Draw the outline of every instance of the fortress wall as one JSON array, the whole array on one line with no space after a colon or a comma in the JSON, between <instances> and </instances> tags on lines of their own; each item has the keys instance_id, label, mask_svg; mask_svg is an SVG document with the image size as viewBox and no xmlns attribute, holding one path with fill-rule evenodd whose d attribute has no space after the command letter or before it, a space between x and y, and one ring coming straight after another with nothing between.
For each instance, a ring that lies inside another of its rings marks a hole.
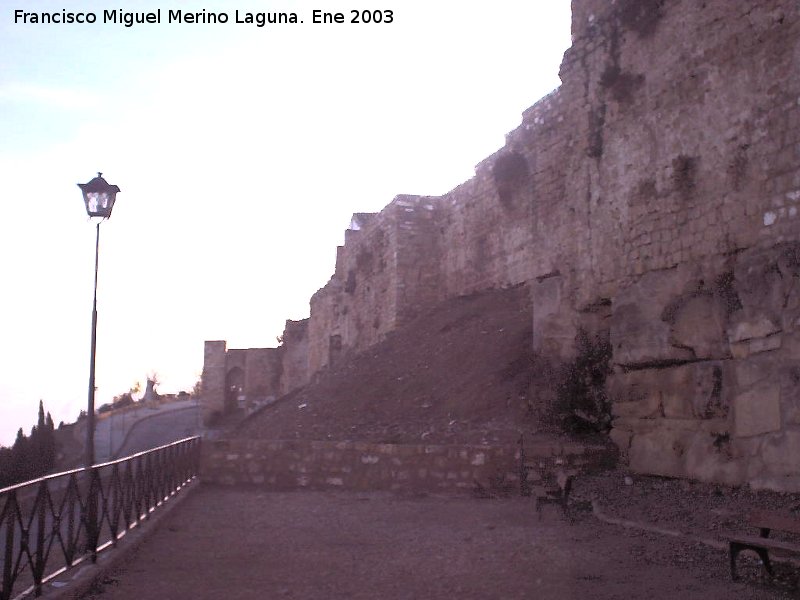
<instances>
[{"instance_id":1,"label":"fortress wall","mask_svg":"<svg viewBox=\"0 0 800 600\"><path fill-rule=\"evenodd\" d=\"M794 202L785 195L800 184L792 179L798 156L790 132L798 110L796 64L798 8L791 2L627 1L609 14L606 3L578 2L584 12L596 8L594 21L577 40L563 61L561 94L576 95L582 90L586 153L576 197L585 196L591 236L587 254L595 263L576 257L580 270L593 272L595 281L613 291L647 272L726 255L757 245L770 245L797 231L789 215ZM773 207L778 227L765 224Z\"/></svg>"},{"instance_id":2,"label":"fortress wall","mask_svg":"<svg viewBox=\"0 0 800 600\"><path fill-rule=\"evenodd\" d=\"M442 212L438 209L439 199L435 198L404 195L396 198L393 203L395 207L395 254L396 288L395 327L403 325L446 297L442 282L441 262L442 258L442 246L438 231Z\"/></svg>"},{"instance_id":3,"label":"fortress wall","mask_svg":"<svg viewBox=\"0 0 800 600\"><path fill-rule=\"evenodd\" d=\"M505 146L477 166L474 177L440 198L400 196L358 230L348 231L331 281L312 298L308 334L308 374L312 374L343 353L368 348L393 329L439 300L479 290L527 282L532 290L534 349L553 358L570 359L578 327L607 331L613 346L614 373L608 387L615 401L614 437L637 471L800 490L800 463L785 456L800 456L799 378L794 363L800 356L800 126L800 8L794 0L573 0L573 45L563 56L560 88L523 113L521 126L508 134Z\"/></svg>"},{"instance_id":4,"label":"fortress wall","mask_svg":"<svg viewBox=\"0 0 800 600\"><path fill-rule=\"evenodd\" d=\"M278 395L282 395L307 383L309 379L308 362L308 334L309 318L297 321L286 320L281 347L283 349L281 366L282 372L280 380L280 390Z\"/></svg>"},{"instance_id":5,"label":"fortress wall","mask_svg":"<svg viewBox=\"0 0 800 600\"><path fill-rule=\"evenodd\" d=\"M338 250L336 270L329 282L312 297L308 334L308 369L311 374L332 363L346 350L363 348L377 341L380 335L393 328L396 301L395 240L395 228L390 210L385 209L359 230L347 229L344 246Z\"/></svg>"},{"instance_id":6,"label":"fortress wall","mask_svg":"<svg viewBox=\"0 0 800 600\"><path fill-rule=\"evenodd\" d=\"M563 282L555 321L569 322L568 305L572 306L572 323L579 323L581 304L595 295L609 299L611 310L609 325L615 371L607 388L615 402L613 436L636 471L793 491L800 489L800 462L795 458L800 436L796 370L800 272L800 223L796 204L800 197L800 77L800 17L796 3L778 0L757 2L672 2L619 2L612 11L605 3L579 2L576 19L595 17L585 28L574 27L575 44L565 57L559 94L574 95L583 90L585 147L582 176L570 180L571 196L587 200L574 214L590 215L586 250L573 256L571 270L577 277Z\"/></svg>"},{"instance_id":7,"label":"fortress wall","mask_svg":"<svg viewBox=\"0 0 800 600\"><path fill-rule=\"evenodd\" d=\"M283 368L283 353L282 348L252 348L245 351L245 370L244 391L248 403L261 402L271 397L274 398L280 395L280 385Z\"/></svg>"},{"instance_id":8,"label":"fortress wall","mask_svg":"<svg viewBox=\"0 0 800 600\"><path fill-rule=\"evenodd\" d=\"M527 188L530 175L525 159L509 152L501 201L492 171L492 161L486 161L477 167L475 177L442 197L438 202L442 217L439 232L443 254L440 266L447 296L451 297L489 288L502 287L524 282L528 269L527 253L530 239L530 202Z\"/></svg>"},{"instance_id":9,"label":"fortress wall","mask_svg":"<svg viewBox=\"0 0 800 600\"><path fill-rule=\"evenodd\" d=\"M343 353L360 351L376 343L401 323L416 316L423 308L443 299L440 278L438 241L436 237L436 213L431 199L417 196L399 196L379 213L375 215L359 230L347 229L344 246L338 251L336 271L329 282L312 297L310 322L308 327L309 373L313 373L337 360Z\"/></svg>"},{"instance_id":10,"label":"fortress wall","mask_svg":"<svg viewBox=\"0 0 800 600\"><path fill-rule=\"evenodd\" d=\"M206 341L204 345L204 363L201 378L201 388L203 420L207 423L213 420L215 414L221 415L224 411L226 368L225 370L226 346L226 341Z\"/></svg>"},{"instance_id":11,"label":"fortress wall","mask_svg":"<svg viewBox=\"0 0 800 600\"><path fill-rule=\"evenodd\" d=\"M441 257L442 247L437 233L441 216L437 198L406 195L399 195L359 231L347 230L345 244L338 256L336 272L328 284L312 298L309 331L309 373L330 364L330 358L340 351L332 348L328 341L338 335L341 342L341 353L360 351L380 341L386 334L446 297L442 286Z\"/></svg>"}]
</instances>

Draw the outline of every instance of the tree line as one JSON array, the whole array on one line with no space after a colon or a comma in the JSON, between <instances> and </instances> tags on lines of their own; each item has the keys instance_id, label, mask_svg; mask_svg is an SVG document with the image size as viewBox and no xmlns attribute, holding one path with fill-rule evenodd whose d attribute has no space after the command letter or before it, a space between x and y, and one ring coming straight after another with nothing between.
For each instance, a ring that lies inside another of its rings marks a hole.
<instances>
[{"instance_id":1,"label":"tree line","mask_svg":"<svg viewBox=\"0 0 800 600\"><path fill-rule=\"evenodd\" d=\"M16 440L11 448L0 447L0 488L5 487L42 476L51 471L55 465L56 455L56 443L54 422L49 412L45 413L43 403L40 399L37 424L32 428L29 436L25 435L22 428L18 430Z\"/></svg>"}]
</instances>

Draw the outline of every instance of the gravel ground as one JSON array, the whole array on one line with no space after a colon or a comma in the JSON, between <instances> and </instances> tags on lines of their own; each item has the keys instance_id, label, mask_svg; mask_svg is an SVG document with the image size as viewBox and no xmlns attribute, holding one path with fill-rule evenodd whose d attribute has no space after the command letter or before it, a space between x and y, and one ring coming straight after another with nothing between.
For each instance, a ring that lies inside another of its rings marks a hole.
<instances>
[{"instance_id":1,"label":"gravel ground","mask_svg":"<svg viewBox=\"0 0 800 600\"><path fill-rule=\"evenodd\" d=\"M440 496L405 496L376 493L269 493L262 490L203 486L179 506L121 570L109 573L86 597L106 600L207 598L384 599L523 599L792 598L795 592L787 582L773 585L763 579L754 561L745 559L744 582L730 582L725 552L678 537L660 535L607 524L592 516L588 494L601 494L606 513L640 510L653 501L677 516L675 497L691 497L680 483L638 478L626 485L622 471L579 480L572 524L553 507L546 507L541 522L536 518L530 497L486 500ZM629 504L612 504L616 497L630 496ZM661 520L662 527L676 522ZM642 492L653 485L652 494Z\"/></svg>"}]
</instances>

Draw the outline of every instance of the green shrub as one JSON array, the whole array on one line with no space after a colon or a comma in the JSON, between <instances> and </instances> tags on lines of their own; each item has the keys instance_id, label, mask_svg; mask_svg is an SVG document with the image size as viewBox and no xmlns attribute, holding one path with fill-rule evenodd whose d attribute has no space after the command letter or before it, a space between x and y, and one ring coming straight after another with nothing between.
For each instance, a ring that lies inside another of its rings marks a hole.
<instances>
[{"instance_id":1,"label":"green shrub","mask_svg":"<svg viewBox=\"0 0 800 600\"><path fill-rule=\"evenodd\" d=\"M605 380L610 371L610 361L612 353L610 342L606 339L598 336L591 340L585 330L579 329L575 339L576 355L574 360L562 366L557 377L555 407L556 417L564 430L573 433L606 433L611 427L611 404L605 389Z\"/></svg>"}]
</instances>

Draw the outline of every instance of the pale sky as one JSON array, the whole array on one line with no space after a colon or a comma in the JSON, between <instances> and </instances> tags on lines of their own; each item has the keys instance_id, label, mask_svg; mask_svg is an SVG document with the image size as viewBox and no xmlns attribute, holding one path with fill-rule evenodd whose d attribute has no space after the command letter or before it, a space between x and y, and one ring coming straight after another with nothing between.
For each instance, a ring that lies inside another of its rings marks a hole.
<instances>
[{"instance_id":1,"label":"pale sky","mask_svg":"<svg viewBox=\"0 0 800 600\"><path fill-rule=\"evenodd\" d=\"M161 393L190 390L202 370L203 340L226 339L229 347L273 347L286 319L307 318L309 297L327 282L352 213L378 211L400 193L441 195L470 177L475 164L501 147L506 133L519 125L522 111L559 85L558 68L570 38L569 0L369 0L354 2L295 0L148 0L108 3L91 0L0 0L0 173L3 197L0 221L0 444L9 444L20 425L27 431L34 425L39 398L58 421L72 422L86 405L95 236L76 183L86 183L98 173L121 188L111 219L101 226L98 308L97 406L158 372ZM13 20L18 6L26 11L95 12L95 24L24 24ZM295 11L304 24L259 26L234 23L238 12ZM103 10L145 11L162 10L161 24L103 24ZM168 10L227 12L228 24L168 24ZM352 8L394 11L392 24L349 24ZM313 8L345 13L344 24L312 25Z\"/></svg>"}]
</instances>

